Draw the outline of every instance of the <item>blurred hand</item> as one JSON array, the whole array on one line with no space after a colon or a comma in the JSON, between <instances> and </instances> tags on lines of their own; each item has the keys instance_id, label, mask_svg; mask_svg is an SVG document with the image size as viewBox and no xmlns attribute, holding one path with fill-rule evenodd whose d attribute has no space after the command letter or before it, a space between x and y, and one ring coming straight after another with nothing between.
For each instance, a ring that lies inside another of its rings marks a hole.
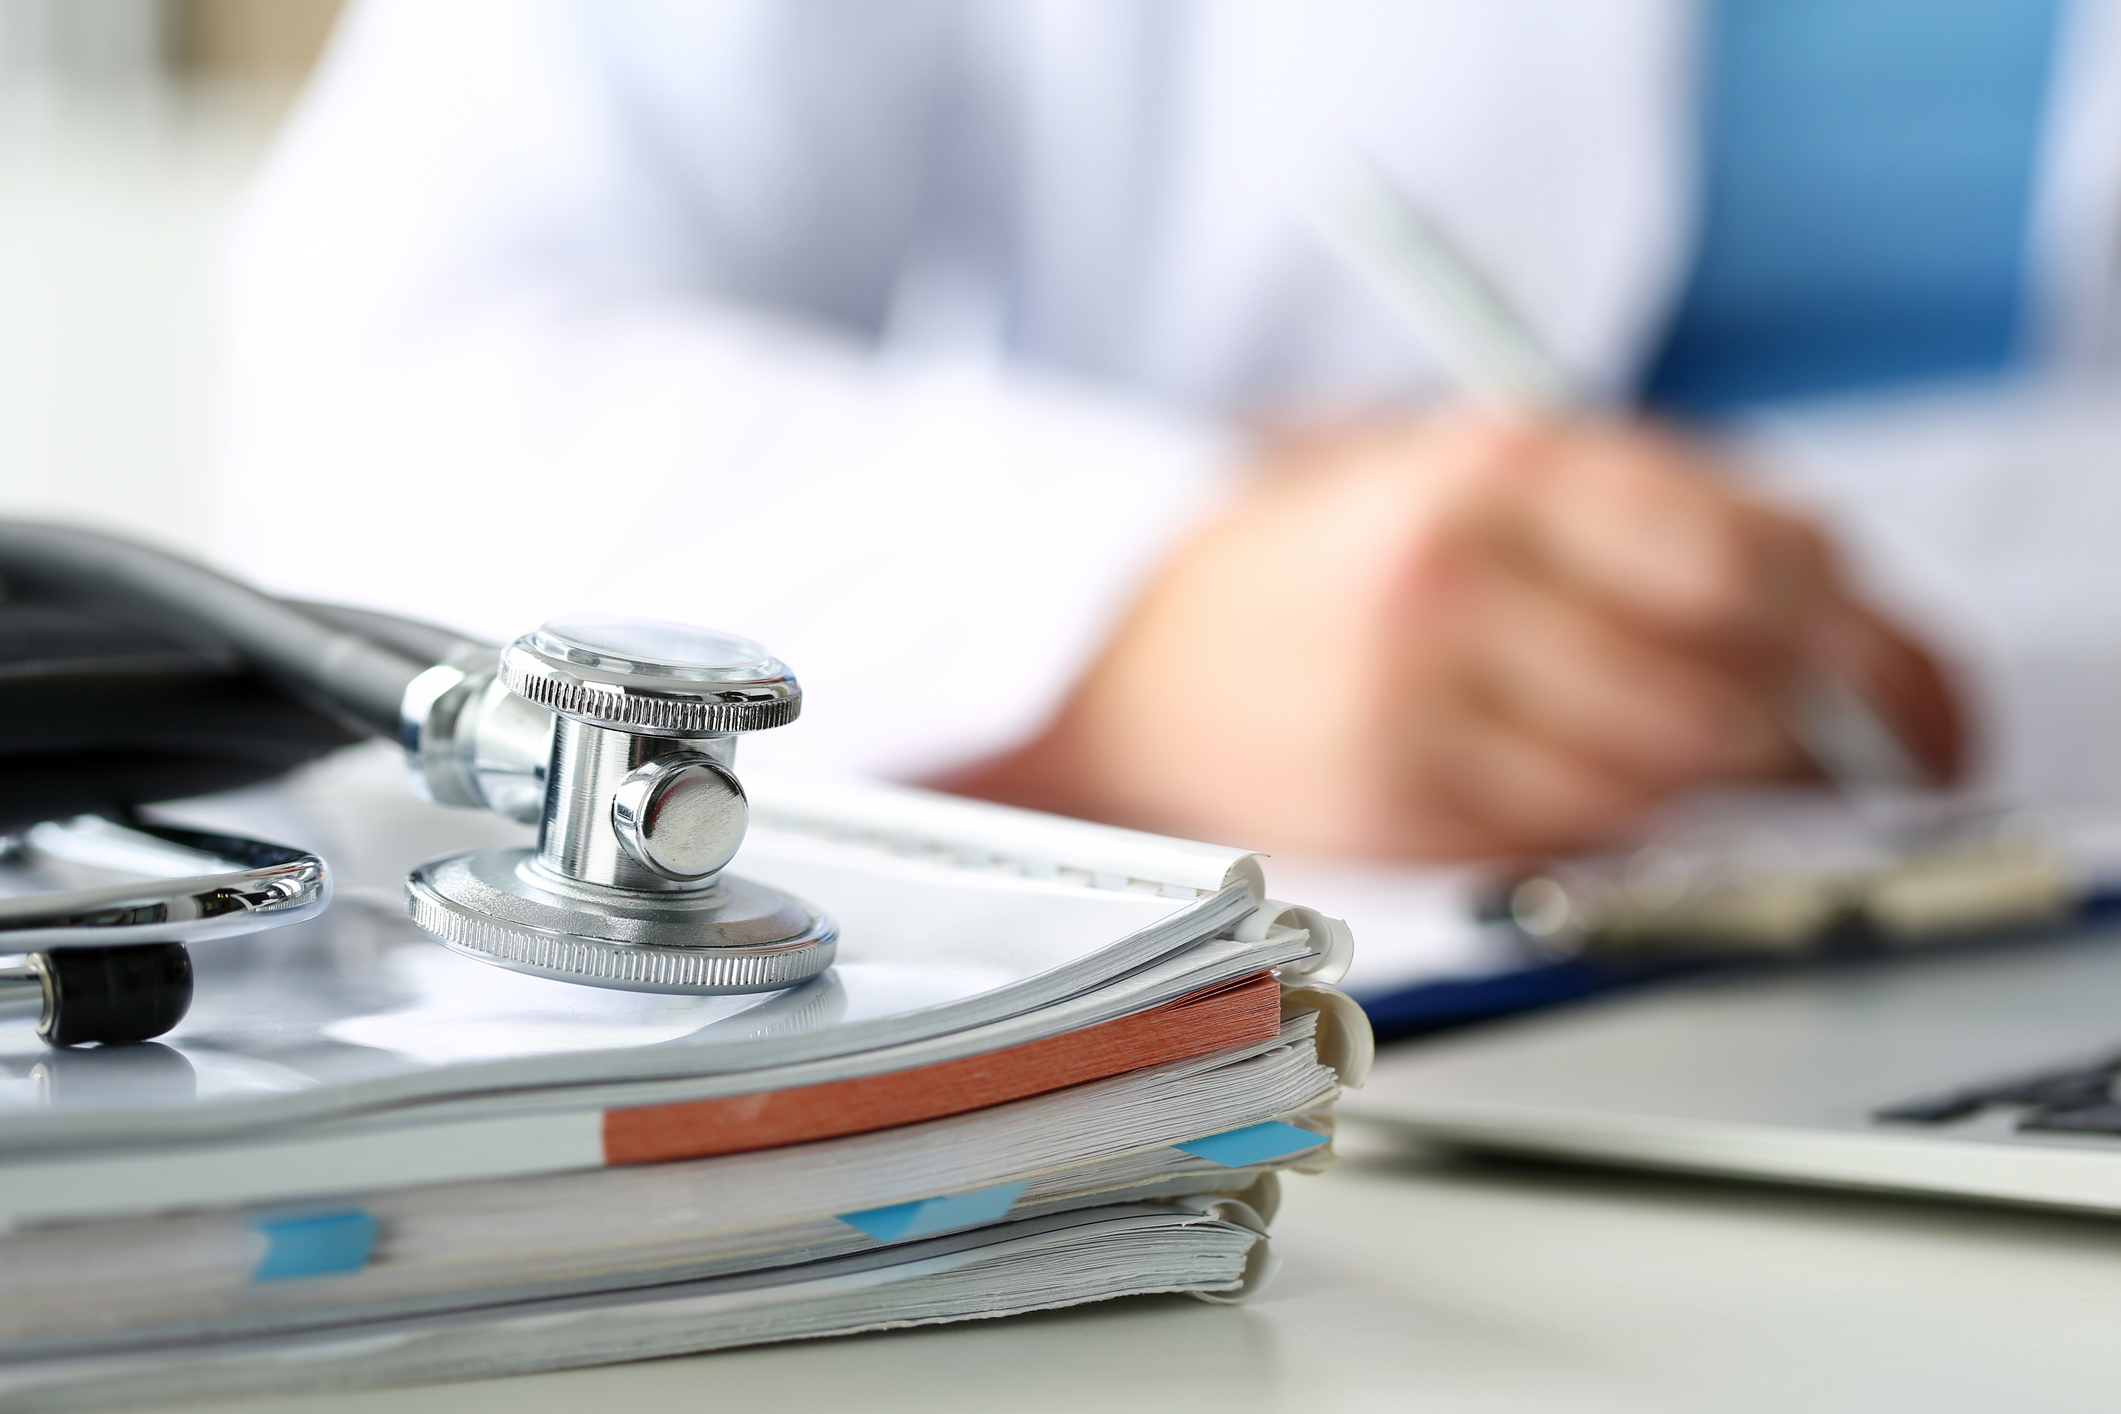
<instances>
[{"instance_id":1,"label":"blurred hand","mask_svg":"<svg viewBox=\"0 0 2121 1414\"><path fill-rule=\"evenodd\" d=\"M1789 513L1752 500L1679 438L1634 426L1532 424L1464 414L1381 425L1285 445L1270 454L1241 498L1181 548L1146 589L1048 730L1021 751L944 785L963 792L1132 826L1255 846L1426 860L1579 850L1613 839L1664 799L1706 783L1802 774L1810 768L1781 723L1801 676L1828 667L1848 675L1940 778L1956 770L1961 745L1957 711L1938 666L1922 648L1852 596L1819 530Z\"/></svg>"}]
</instances>

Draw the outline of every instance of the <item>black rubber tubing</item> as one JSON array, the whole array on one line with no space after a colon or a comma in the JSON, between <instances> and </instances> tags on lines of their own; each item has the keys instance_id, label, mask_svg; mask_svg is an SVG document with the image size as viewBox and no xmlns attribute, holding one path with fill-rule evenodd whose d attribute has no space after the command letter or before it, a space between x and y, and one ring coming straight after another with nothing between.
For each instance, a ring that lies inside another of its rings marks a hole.
<instances>
[{"instance_id":1,"label":"black rubber tubing","mask_svg":"<svg viewBox=\"0 0 2121 1414\"><path fill-rule=\"evenodd\" d=\"M164 942L101 947L55 949L43 955L52 998L45 1038L54 1046L71 1047L93 1042L108 1045L134 1044L167 1033L184 1018L194 993L193 969L187 950L182 943Z\"/></svg>"},{"instance_id":2,"label":"black rubber tubing","mask_svg":"<svg viewBox=\"0 0 2121 1414\"><path fill-rule=\"evenodd\" d=\"M434 624L353 606L304 600L291 599L279 601L331 627L349 631L372 642L428 664L453 663L480 650L491 652L494 646Z\"/></svg>"},{"instance_id":3,"label":"black rubber tubing","mask_svg":"<svg viewBox=\"0 0 2121 1414\"><path fill-rule=\"evenodd\" d=\"M343 626L273 598L202 565L127 540L65 526L0 519L0 582L128 606L153 619L179 623L225 646L261 674L300 697L371 734L395 737L405 687L437 659L422 661Z\"/></svg>"}]
</instances>

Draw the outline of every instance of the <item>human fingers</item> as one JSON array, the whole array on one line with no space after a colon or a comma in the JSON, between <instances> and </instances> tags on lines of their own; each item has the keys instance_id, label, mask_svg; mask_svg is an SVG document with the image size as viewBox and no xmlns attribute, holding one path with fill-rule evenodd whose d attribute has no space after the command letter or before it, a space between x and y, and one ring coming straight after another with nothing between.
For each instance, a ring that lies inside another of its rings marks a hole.
<instances>
[{"instance_id":1,"label":"human fingers","mask_svg":"<svg viewBox=\"0 0 2121 1414\"><path fill-rule=\"evenodd\" d=\"M1640 778L1578 754L1552 738L1523 728L1470 697L1460 699L1454 712L1439 711L1433 701L1427 721L1410 725L1410 767L1400 783L1399 802L1403 813L1397 852L1415 858L1460 859L1575 852L1611 842L1638 821L1666 795Z\"/></svg>"},{"instance_id":2,"label":"human fingers","mask_svg":"<svg viewBox=\"0 0 2121 1414\"><path fill-rule=\"evenodd\" d=\"M1806 520L1748 497L1696 450L1676 438L1639 428L1595 427L1559 431L1550 443L1540 493L1527 503L1522 520L1526 547L1557 579L1656 630L1767 674L1789 671L1801 656L1823 607L1835 596L1839 576L1825 537Z\"/></svg>"},{"instance_id":3,"label":"human fingers","mask_svg":"<svg viewBox=\"0 0 2121 1414\"><path fill-rule=\"evenodd\" d=\"M1547 491L1529 520L1536 550L1553 570L1589 595L1629 613L1762 692L1793 695L1800 674L1825 669L1843 673L1859 686L1933 778L1948 783L1963 769L1967 737L1963 708L1944 668L1932 652L1850 592L1825 534L1807 519L1750 497L1679 439L1642 428L1595 428L1556 437L1548 449Z\"/></svg>"},{"instance_id":4,"label":"human fingers","mask_svg":"<svg viewBox=\"0 0 2121 1414\"><path fill-rule=\"evenodd\" d=\"M1710 780L1767 775L1795 765L1794 747L1778 721L1780 686L1732 670L1717 658L1691 651L1590 600L1568 595L1551 581L1512 572L1503 564L1491 571L1477 599L1479 623L1467 639L1474 649L1466 668L1484 702L1522 730L1640 782L1645 790L1668 791Z\"/></svg>"},{"instance_id":5,"label":"human fingers","mask_svg":"<svg viewBox=\"0 0 2121 1414\"><path fill-rule=\"evenodd\" d=\"M1969 733L1962 699L1941 661L1911 635L1857 599L1837 602L1821 634L1816 656L1823 669L1842 673L1882 717L1939 786L1957 781L1966 766Z\"/></svg>"}]
</instances>

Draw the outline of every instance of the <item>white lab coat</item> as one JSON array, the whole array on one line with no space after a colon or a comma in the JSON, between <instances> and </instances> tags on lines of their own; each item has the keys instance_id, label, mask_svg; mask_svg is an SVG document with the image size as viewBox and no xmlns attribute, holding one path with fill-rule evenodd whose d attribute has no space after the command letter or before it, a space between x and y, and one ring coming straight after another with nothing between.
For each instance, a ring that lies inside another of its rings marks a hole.
<instances>
[{"instance_id":1,"label":"white lab coat","mask_svg":"<svg viewBox=\"0 0 2121 1414\"><path fill-rule=\"evenodd\" d=\"M1255 409L1400 401L1430 391L1421 355L1316 246L1302 205L1358 149L1380 161L1484 262L1569 366L1592 387L1625 388L1668 312L1689 256L1691 4L1679 0L372 0L355 9L257 190L234 245L223 523L230 564L286 591L372 603L504 636L560 611L638 612L708 623L764 639L806 679L805 722L746 749L779 761L913 776L1000 748L1036 729L1149 567L1213 501L1240 452L1232 422ZM2113 342L2115 252L2121 251L2121 3L2082 0L2071 11L2034 224L2044 348L2061 366L2099 363Z\"/></svg>"}]
</instances>

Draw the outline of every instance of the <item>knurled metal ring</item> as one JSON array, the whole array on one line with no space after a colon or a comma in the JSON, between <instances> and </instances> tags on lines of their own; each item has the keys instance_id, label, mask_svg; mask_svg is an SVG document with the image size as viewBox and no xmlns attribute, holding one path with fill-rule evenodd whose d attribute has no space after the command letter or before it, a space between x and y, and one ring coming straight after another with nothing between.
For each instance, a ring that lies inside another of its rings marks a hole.
<instances>
[{"instance_id":1,"label":"knurled metal ring","mask_svg":"<svg viewBox=\"0 0 2121 1414\"><path fill-rule=\"evenodd\" d=\"M508 689L555 712L602 726L673 736L755 731L782 726L798 718L802 691L791 676L750 683L681 683L661 680L651 688L637 678L574 665L561 666L519 643L504 652L500 670Z\"/></svg>"},{"instance_id":2,"label":"knurled metal ring","mask_svg":"<svg viewBox=\"0 0 2121 1414\"><path fill-rule=\"evenodd\" d=\"M448 948L508 969L562 981L626 990L705 995L767 991L793 986L825 972L836 955L837 928L831 921L787 894L726 874L716 888L697 897L646 898L612 891L612 898L573 897L592 886L569 887L525 876L533 851L504 848L453 856L419 867L407 880L406 903L413 923Z\"/></svg>"}]
</instances>

